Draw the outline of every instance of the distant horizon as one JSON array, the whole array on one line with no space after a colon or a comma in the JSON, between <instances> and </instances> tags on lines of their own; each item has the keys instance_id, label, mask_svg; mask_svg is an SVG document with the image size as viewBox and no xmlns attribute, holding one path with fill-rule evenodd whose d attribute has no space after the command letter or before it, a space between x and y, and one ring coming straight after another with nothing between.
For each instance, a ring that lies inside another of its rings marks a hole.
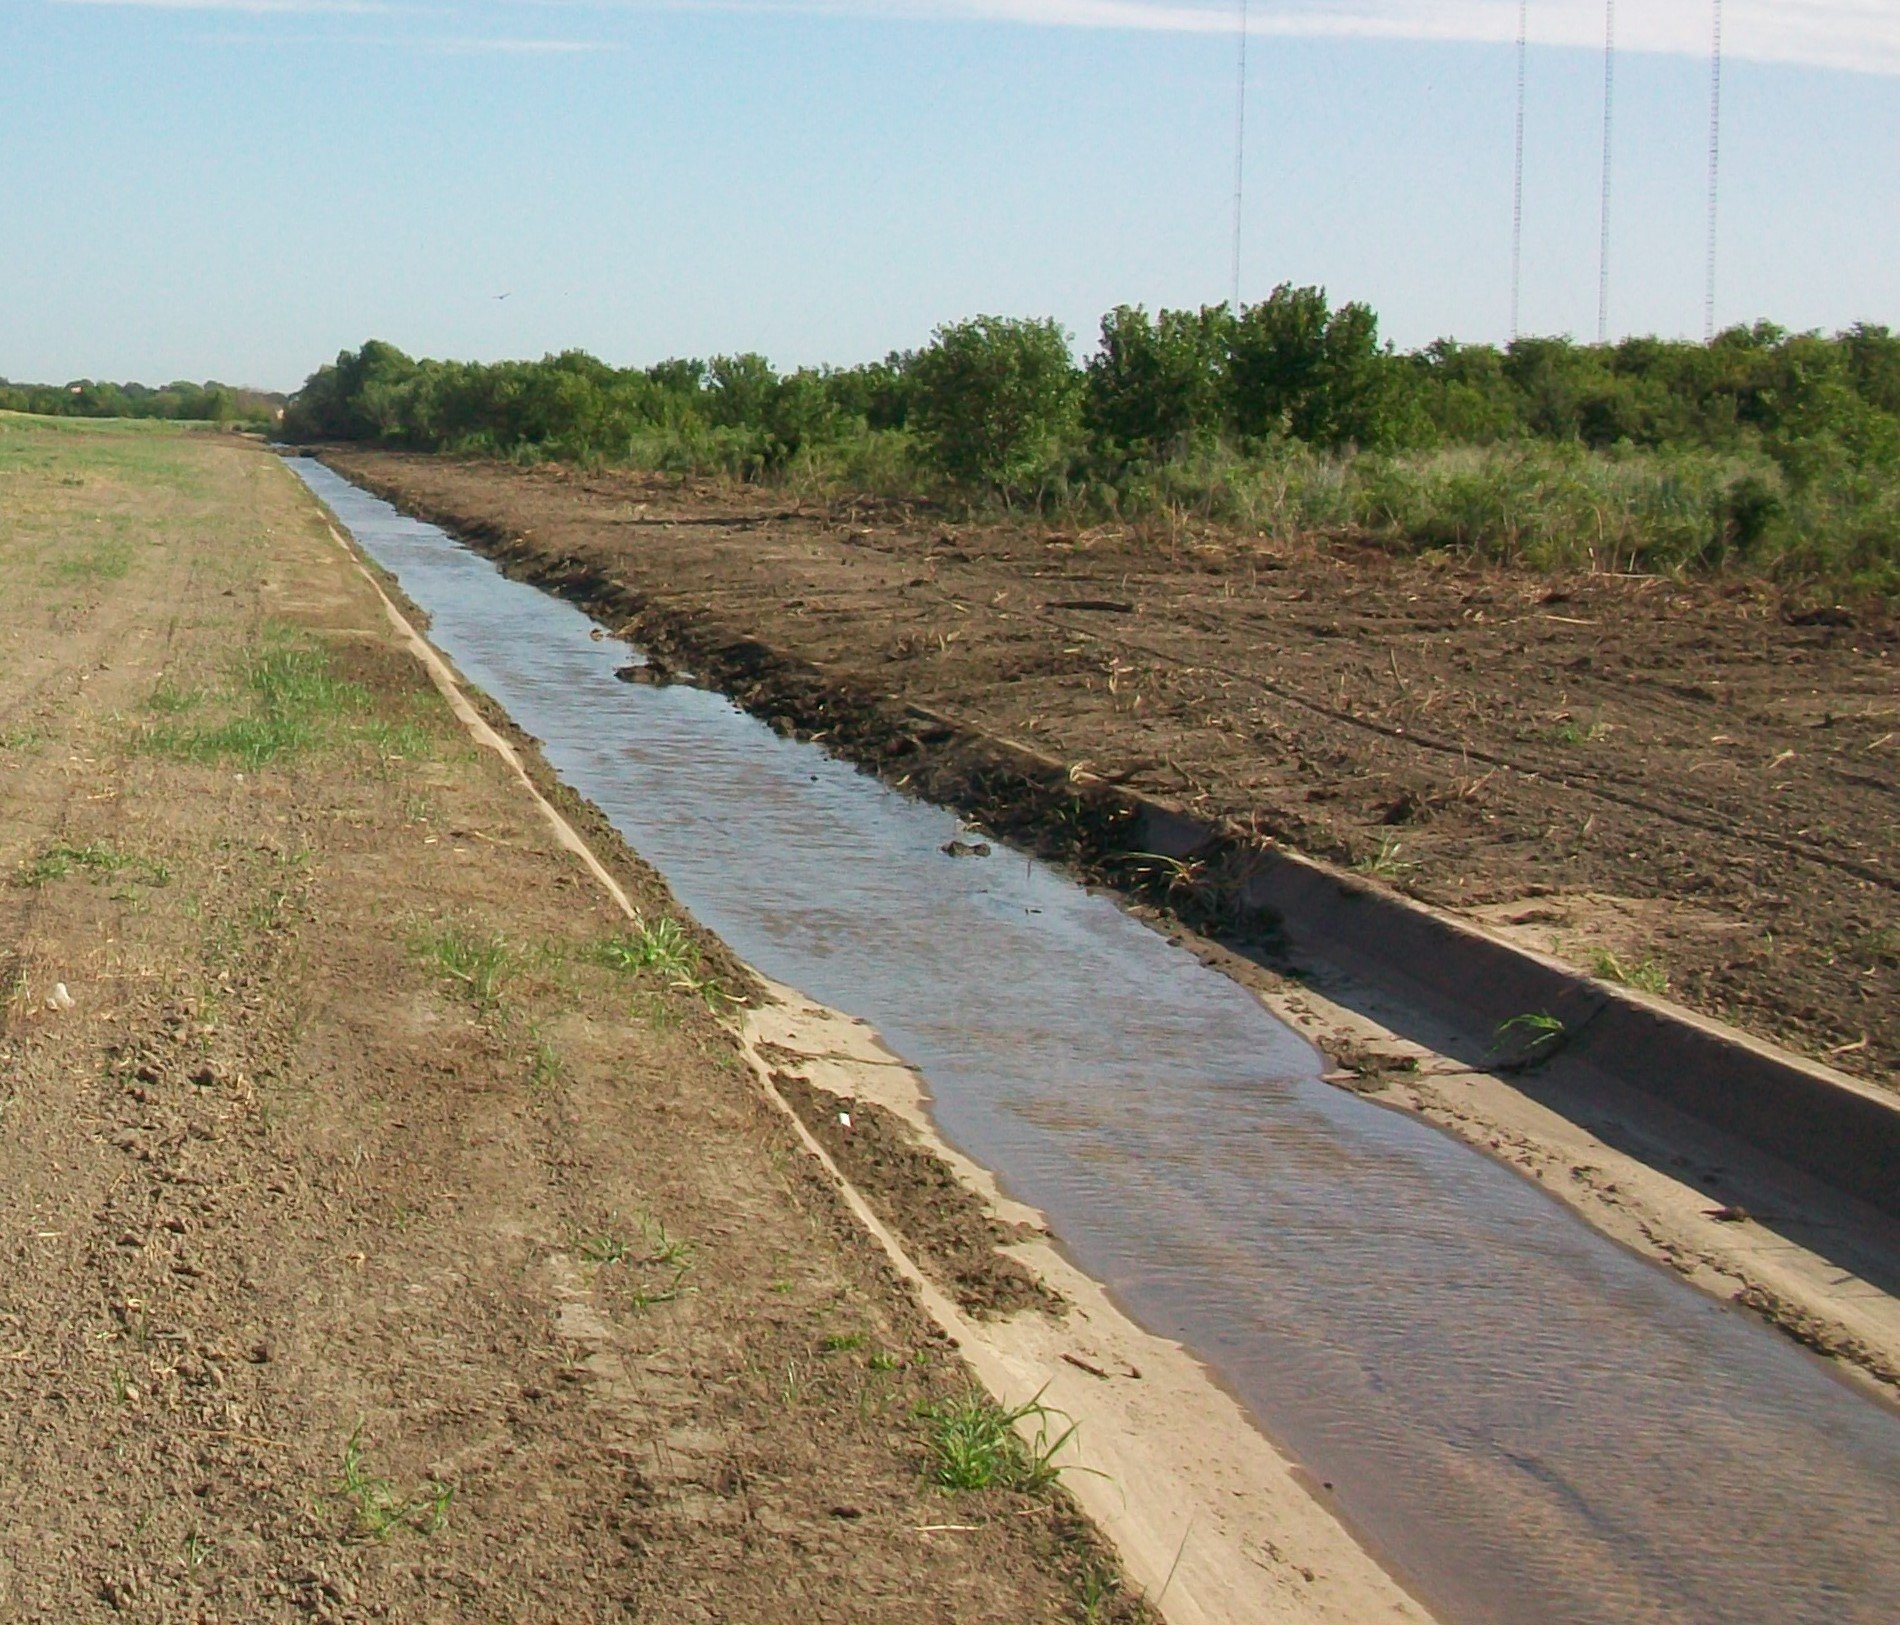
<instances>
[{"instance_id":1,"label":"distant horizon","mask_svg":"<svg viewBox=\"0 0 1900 1625\"><path fill-rule=\"evenodd\" d=\"M854 364L925 343L936 325L980 313L1055 317L1087 354L1101 315L1119 303L1182 309L1220 303L1231 293L1236 8L1165 0L671 0L658 4L541 0L16 0L0 8L0 57L12 70L0 107L0 207L14 238L0 266L0 376L31 382L212 380L286 394L339 351L378 336L414 355L489 362L583 349L618 366L756 350L781 367ZM1288 281L1372 305L1397 347L1508 340L1516 0L1251 0L1242 299ZM1768 319L1797 332L1900 323L1900 8L1860 0L1728 0L1717 327ZM1709 5L1619 8L1610 334L1701 338L1706 224ZM1601 0L1532 0L1524 207L1523 332L1588 341L1596 330L1602 88Z\"/></svg>"}]
</instances>

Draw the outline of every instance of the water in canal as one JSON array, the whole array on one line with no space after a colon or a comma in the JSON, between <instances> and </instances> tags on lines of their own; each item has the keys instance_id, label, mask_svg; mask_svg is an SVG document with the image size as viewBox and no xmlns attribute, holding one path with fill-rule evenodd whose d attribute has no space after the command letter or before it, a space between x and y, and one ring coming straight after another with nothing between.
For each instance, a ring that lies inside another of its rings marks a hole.
<instances>
[{"instance_id":1,"label":"water in canal","mask_svg":"<svg viewBox=\"0 0 1900 1625\"><path fill-rule=\"evenodd\" d=\"M1047 1216L1064 1248L1148 1326L1194 1347L1284 1447L1333 1488L1326 1498L1448 1625L1642 1622L1784 1625L1900 1620L1900 1420L1752 1317L1706 1299L1592 1231L1521 1178L1422 1124L1321 1084L1319 1057L1244 990L1058 873L1000 848L986 860L943 854L959 823L800 742L784 740L710 691L620 683L627 647L591 639L588 617L306 459L290 464L431 619L432 640L533 736L566 782L600 807L697 917L763 972L868 1021L926 1077L941 1131Z\"/></svg>"}]
</instances>

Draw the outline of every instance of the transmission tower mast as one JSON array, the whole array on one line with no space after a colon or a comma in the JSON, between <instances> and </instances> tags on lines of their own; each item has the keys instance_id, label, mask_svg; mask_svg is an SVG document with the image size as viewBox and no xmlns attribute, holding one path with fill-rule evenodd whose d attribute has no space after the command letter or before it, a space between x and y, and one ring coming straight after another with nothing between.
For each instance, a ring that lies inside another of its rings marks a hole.
<instances>
[{"instance_id":1,"label":"transmission tower mast","mask_svg":"<svg viewBox=\"0 0 1900 1625\"><path fill-rule=\"evenodd\" d=\"M1510 329L1512 341L1517 341L1520 331L1522 269L1523 195L1525 138L1528 0L1520 0L1516 49L1516 90L1511 265L1511 300Z\"/></svg>"},{"instance_id":2,"label":"transmission tower mast","mask_svg":"<svg viewBox=\"0 0 1900 1625\"><path fill-rule=\"evenodd\" d=\"M1714 340L1716 328L1716 302L1718 247L1718 216L1723 46L1723 0L1713 0L1713 34L1711 58L1707 222L1707 251L1705 297L1705 342Z\"/></svg>"},{"instance_id":3,"label":"transmission tower mast","mask_svg":"<svg viewBox=\"0 0 1900 1625\"><path fill-rule=\"evenodd\" d=\"M1240 0L1239 11L1233 210L1232 273L1232 304L1237 315L1240 309L1241 287L1245 122L1247 81L1248 0Z\"/></svg>"},{"instance_id":4,"label":"transmission tower mast","mask_svg":"<svg viewBox=\"0 0 1900 1625\"><path fill-rule=\"evenodd\" d=\"M1609 330L1609 283L1612 165L1613 102L1615 55L1615 0L1606 0L1602 175L1599 279L1598 344L1607 343Z\"/></svg>"}]
</instances>

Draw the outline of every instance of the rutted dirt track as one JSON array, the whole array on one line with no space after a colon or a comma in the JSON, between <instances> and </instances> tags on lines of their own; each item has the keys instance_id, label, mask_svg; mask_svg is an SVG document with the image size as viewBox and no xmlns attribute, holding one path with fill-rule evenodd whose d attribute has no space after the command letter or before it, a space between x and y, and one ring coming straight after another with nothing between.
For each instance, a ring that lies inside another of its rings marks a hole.
<instances>
[{"instance_id":1,"label":"rutted dirt track","mask_svg":"<svg viewBox=\"0 0 1900 1625\"><path fill-rule=\"evenodd\" d=\"M0 1299L0 1611L7 1620L999 1620L1140 1617L1067 1498L996 1490L950 1498L931 1485L922 1405L964 1391L968 1375L843 1208L699 994L602 950L627 927L494 758L473 748L388 626L376 597L277 460L230 438L0 422L0 1116L0 1207L10 1259ZM647 919L673 916L663 885L596 827L590 831ZM716 944L701 942L696 977L741 985Z\"/></svg>"},{"instance_id":2,"label":"rutted dirt track","mask_svg":"<svg viewBox=\"0 0 1900 1625\"><path fill-rule=\"evenodd\" d=\"M1891 1085L1900 1044L1900 627L1876 610L1788 614L1766 589L1606 576L1534 577L1439 558L1399 559L1351 544L1280 546L1233 536L1053 532L1027 524L953 525L916 513L801 505L776 494L688 487L654 478L350 450L326 454L349 477L504 554L515 568L592 601L640 640L888 772L994 812L995 786L950 784L927 760L930 720L944 717L1070 763L1077 784L1115 782L1349 865L1599 972L1624 975L1862 1076Z\"/></svg>"}]
</instances>

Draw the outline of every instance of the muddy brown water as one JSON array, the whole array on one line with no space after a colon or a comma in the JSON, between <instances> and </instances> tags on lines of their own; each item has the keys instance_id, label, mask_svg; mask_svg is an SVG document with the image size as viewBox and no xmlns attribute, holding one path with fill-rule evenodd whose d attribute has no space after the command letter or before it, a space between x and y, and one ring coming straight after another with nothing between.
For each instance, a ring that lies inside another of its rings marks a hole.
<instances>
[{"instance_id":1,"label":"muddy brown water","mask_svg":"<svg viewBox=\"0 0 1900 1625\"><path fill-rule=\"evenodd\" d=\"M1312 1477L1316 1491L1442 1619L1477 1622L1873 1622L1900 1616L1900 1418L1752 1317L1709 1300L1597 1234L1521 1177L1418 1122L1322 1084L1320 1057L1244 990L1062 875L999 847L989 858L945 854L959 822L763 725L711 691L617 681L628 646L594 639L588 617L309 460L290 465L431 618L432 639L527 731L570 786L599 806L701 921L766 973L868 1021L927 1078L943 1133L1046 1214L1063 1246L1147 1325L1192 1346Z\"/></svg>"}]
</instances>

